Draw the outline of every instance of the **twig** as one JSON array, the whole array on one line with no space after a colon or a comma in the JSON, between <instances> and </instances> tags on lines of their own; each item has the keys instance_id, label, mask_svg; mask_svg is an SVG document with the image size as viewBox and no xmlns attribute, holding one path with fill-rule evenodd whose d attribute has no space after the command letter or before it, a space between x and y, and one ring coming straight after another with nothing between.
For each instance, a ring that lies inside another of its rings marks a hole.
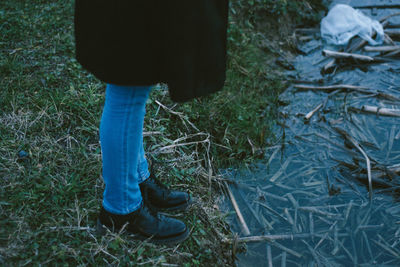
<instances>
[{"instance_id":1,"label":"twig","mask_svg":"<svg viewBox=\"0 0 400 267\"><path fill-rule=\"evenodd\" d=\"M286 216L288 222L292 225L293 229L294 232L298 232L296 225L293 218L292 217L287 208L284 208L284 212Z\"/></svg>"},{"instance_id":2,"label":"twig","mask_svg":"<svg viewBox=\"0 0 400 267\"><path fill-rule=\"evenodd\" d=\"M386 246L386 245L379 242L375 240L372 240L372 241L383 249L385 250L397 258L400 258L400 254L397 253L392 249L388 246Z\"/></svg>"},{"instance_id":3,"label":"twig","mask_svg":"<svg viewBox=\"0 0 400 267\"><path fill-rule=\"evenodd\" d=\"M392 8L400 8L400 5L396 4L378 4L374 5L363 5L355 6L352 8L359 9L366 9L379 8L383 9Z\"/></svg>"},{"instance_id":4,"label":"twig","mask_svg":"<svg viewBox=\"0 0 400 267\"><path fill-rule=\"evenodd\" d=\"M354 205L353 200L351 200L345 212L344 221L343 220L343 225L346 224L350 214L350 212L353 206Z\"/></svg>"},{"instance_id":5,"label":"twig","mask_svg":"<svg viewBox=\"0 0 400 267\"><path fill-rule=\"evenodd\" d=\"M373 255L369 241L369 240L365 232L362 232L363 238L364 238L367 249L367 250L369 253L371 259L373 259Z\"/></svg>"},{"instance_id":6,"label":"twig","mask_svg":"<svg viewBox=\"0 0 400 267\"><path fill-rule=\"evenodd\" d=\"M400 53L400 48L397 50L396 50L384 55L385 57L389 57L394 56Z\"/></svg>"},{"instance_id":7,"label":"twig","mask_svg":"<svg viewBox=\"0 0 400 267\"><path fill-rule=\"evenodd\" d=\"M257 214L254 210L249 203L249 201L247 201L243 195L244 194L240 191L239 190L239 194L242 199L243 199L244 203L245 206L246 204L247 210L249 210L250 211L254 218L258 223L259 225L263 225L261 221L260 220L259 216Z\"/></svg>"},{"instance_id":8,"label":"twig","mask_svg":"<svg viewBox=\"0 0 400 267\"><path fill-rule=\"evenodd\" d=\"M274 194L264 191L260 189L254 188L248 185L227 179L224 179L229 183L231 183L237 185L235 186L241 187L256 193L260 193L266 196L280 201L286 202L289 200L284 197L278 196Z\"/></svg>"},{"instance_id":9,"label":"twig","mask_svg":"<svg viewBox=\"0 0 400 267\"><path fill-rule=\"evenodd\" d=\"M331 213L320 210L318 208L314 207L299 207L300 210L306 211L322 215L329 217L340 217L340 215L338 214Z\"/></svg>"},{"instance_id":10,"label":"twig","mask_svg":"<svg viewBox=\"0 0 400 267\"><path fill-rule=\"evenodd\" d=\"M161 107L168 112L169 112L174 115L178 116L183 122L185 125L185 121L186 122L191 126L197 131L199 132L200 130L191 122L186 118L182 112L178 112L174 111L171 109L167 107L157 100L154 101Z\"/></svg>"},{"instance_id":11,"label":"twig","mask_svg":"<svg viewBox=\"0 0 400 267\"><path fill-rule=\"evenodd\" d=\"M288 198L292 204L295 209L299 207L299 205L297 201L293 196L291 193L288 193L286 194Z\"/></svg>"},{"instance_id":12,"label":"twig","mask_svg":"<svg viewBox=\"0 0 400 267\"><path fill-rule=\"evenodd\" d=\"M144 131L143 134L144 138L146 136L159 135L163 133L159 131Z\"/></svg>"},{"instance_id":13,"label":"twig","mask_svg":"<svg viewBox=\"0 0 400 267\"><path fill-rule=\"evenodd\" d=\"M286 247L275 241L268 243L284 251L285 252L286 252L296 257L301 258L302 256L301 254L293 250Z\"/></svg>"},{"instance_id":14,"label":"twig","mask_svg":"<svg viewBox=\"0 0 400 267\"><path fill-rule=\"evenodd\" d=\"M309 221L310 233L313 237L314 233L314 224L313 213L310 212L309 215ZM314 240L312 237L312 241L314 241Z\"/></svg>"},{"instance_id":15,"label":"twig","mask_svg":"<svg viewBox=\"0 0 400 267\"><path fill-rule=\"evenodd\" d=\"M287 221L287 218L284 217L280 214L274 210L263 203L257 201L254 203L256 203L265 208L272 213L277 216L286 221Z\"/></svg>"},{"instance_id":16,"label":"twig","mask_svg":"<svg viewBox=\"0 0 400 267\"><path fill-rule=\"evenodd\" d=\"M331 225L328 230L325 234L321 236L321 238L314 248L315 251L322 243L323 242L325 241L328 236L330 232L336 225L338 221L336 221L332 224Z\"/></svg>"},{"instance_id":17,"label":"twig","mask_svg":"<svg viewBox=\"0 0 400 267\"><path fill-rule=\"evenodd\" d=\"M320 110L322 108L324 109L328 101L331 96L336 94L336 93L340 92L340 89L329 94L323 102L318 105L318 106L308 113L306 114L304 118L305 122L308 122L314 114Z\"/></svg>"},{"instance_id":18,"label":"twig","mask_svg":"<svg viewBox=\"0 0 400 267\"><path fill-rule=\"evenodd\" d=\"M332 58L323 68L324 72L328 72L326 71L334 67L336 63L336 59L334 58Z\"/></svg>"},{"instance_id":19,"label":"twig","mask_svg":"<svg viewBox=\"0 0 400 267\"><path fill-rule=\"evenodd\" d=\"M335 127L333 128L337 131L355 146L360 152L364 157L366 161L367 166L367 170L369 187L369 197L371 201L372 199L372 186L371 167L370 160L368 156L355 139L342 129L337 127Z\"/></svg>"},{"instance_id":20,"label":"twig","mask_svg":"<svg viewBox=\"0 0 400 267\"><path fill-rule=\"evenodd\" d=\"M239 220L241 226L244 234L248 236L250 233L249 229L245 221L237 203L235 198L232 193L229 187L226 182L224 182L225 186L231 200L231 202L235 210Z\"/></svg>"},{"instance_id":21,"label":"twig","mask_svg":"<svg viewBox=\"0 0 400 267\"><path fill-rule=\"evenodd\" d=\"M329 91L337 89L340 90L350 90L365 94L373 94L379 97L389 100L396 101L400 101L400 98L399 98L395 96L371 89L371 88L359 86L344 84L333 85L325 86L317 86L302 84L296 84L292 86L297 89L306 90L314 90ZM331 93L334 94L335 92Z\"/></svg>"},{"instance_id":22,"label":"twig","mask_svg":"<svg viewBox=\"0 0 400 267\"><path fill-rule=\"evenodd\" d=\"M255 236L251 236L239 238L237 240L238 243L243 243L260 242L265 241L286 240L290 240L299 239L310 238L313 236L319 237L323 237L325 235L321 233L317 233L313 235L309 233L299 233L297 234L285 234L269 235ZM233 240L233 239L224 239L223 242L232 244ZM338 237L345 237L349 235L345 233L344 233L342 234L338 234Z\"/></svg>"},{"instance_id":23,"label":"twig","mask_svg":"<svg viewBox=\"0 0 400 267\"><path fill-rule=\"evenodd\" d=\"M281 167L278 172L275 173L270 179L271 182L275 182L278 178L280 178L282 174L286 171L287 168L292 159L290 158L288 158L281 166Z\"/></svg>"},{"instance_id":24,"label":"twig","mask_svg":"<svg viewBox=\"0 0 400 267\"><path fill-rule=\"evenodd\" d=\"M321 103L311 111L305 115L304 119L307 121L310 120L311 117L323 107L323 103Z\"/></svg>"},{"instance_id":25,"label":"twig","mask_svg":"<svg viewBox=\"0 0 400 267\"><path fill-rule=\"evenodd\" d=\"M286 261L287 255L285 250L282 254L281 263L281 267L286 267Z\"/></svg>"},{"instance_id":26,"label":"twig","mask_svg":"<svg viewBox=\"0 0 400 267\"><path fill-rule=\"evenodd\" d=\"M363 107L362 105L361 111L363 111L376 114L385 116L389 116L400 117L400 110L396 109L383 108L372 106L364 105Z\"/></svg>"},{"instance_id":27,"label":"twig","mask_svg":"<svg viewBox=\"0 0 400 267\"><path fill-rule=\"evenodd\" d=\"M268 244L267 247L267 255L268 263L268 267L273 267L272 260L272 255L271 248Z\"/></svg>"},{"instance_id":28,"label":"twig","mask_svg":"<svg viewBox=\"0 0 400 267\"><path fill-rule=\"evenodd\" d=\"M389 35L385 34L384 35L384 44L392 46L396 46L397 45Z\"/></svg>"},{"instance_id":29,"label":"twig","mask_svg":"<svg viewBox=\"0 0 400 267\"><path fill-rule=\"evenodd\" d=\"M357 227L356 231L359 230L377 230L375 229L383 228L385 225L382 223L378 225L361 225Z\"/></svg>"},{"instance_id":30,"label":"twig","mask_svg":"<svg viewBox=\"0 0 400 267\"><path fill-rule=\"evenodd\" d=\"M311 34L317 33L320 32L319 28L296 28L294 32L296 33Z\"/></svg>"},{"instance_id":31,"label":"twig","mask_svg":"<svg viewBox=\"0 0 400 267\"><path fill-rule=\"evenodd\" d=\"M301 240L307 247L309 250L311 254L314 258L316 260L317 266L323 266L323 265L320 260L320 259L317 254L315 250L304 240Z\"/></svg>"},{"instance_id":32,"label":"twig","mask_svg":"<svg viewBox=\"0 0 400 267\"><path fill-rule=\"evenodd\" d=\"M396 45L392 45L394 46L381 46L377 47L371 46L365 46L364 49L365 51L372 52L390 52L395 51L400 49L400 46Z\"/></svg>"},{"instance_id":33,"label":"twig","mask_svg":"<svg viewBox=\"0 0 400 267\"><path fill-rule=\"evenodd\" d=\"M157 150L157 153L160 153L161 151L169 149L178 147L191 145L196 144L206 143L209 142L209 138L207 137L205 140L199 141L190 142L177 144L168 145L160 148L160 149Z\"/></svg>"},{"instance_id":34,"label":"twig","mask_svg":"<svg viewBox=\"0 0 400 267\"><path fill-rule=\"evenodd\" d=\"M345 89L358 91L365 92L370 89L367 87L358 86L352 85L343 84L324 86L316 86L300 84L293 85L294 88L302 89L319 90L326 90ZM370 93L374 93L369 91L368 91Z\"/></svg>"},{"instance_id":35,"label":"twig","mask_svg":"<svg viewBox=\"0 0 400 267\"><path fill-rule=\"evenodd\" d=\"M351 58L352 59L370 62L374 61L376 60L372 57L364 55L351 53L343 52L339 52L328 50L326 50L326 49L322 51L322 54L327 57L330 57L342 59L347 59Z\"/></svg>"},{"instance_id":36,"label":"twig","mask_svg":"<svg viewBox=\"0 0 400 267\"><path fill-rule=\"evenodd\" d=\"M387 167L388 170L392 172L397 173L397 174L400 173L400 164L395 164L397 165L394 165Z\"/></svg>"}]
</instances>

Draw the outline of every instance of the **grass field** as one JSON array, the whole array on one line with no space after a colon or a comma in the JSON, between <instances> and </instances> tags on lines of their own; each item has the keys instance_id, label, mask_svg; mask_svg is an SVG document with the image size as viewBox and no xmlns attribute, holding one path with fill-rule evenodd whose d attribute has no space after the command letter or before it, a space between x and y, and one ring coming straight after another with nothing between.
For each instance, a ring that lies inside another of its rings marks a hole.
<instances>
[{"instance_id":1,"label":"grass field","mask_svg":"<svg viewBox=\"0 0 400 267\"><path fill-rule=\"evenodd\" d=\"M0 5L0 265L13 266L35 266L48 265L73 266L96 265L222 266L232 264L234 257L233 248L223 243L222 239L231 235L216 204L220 168L245 164L263 155L262 148L273 124L278 93L283 89L282 79L273 71L275 67L264 64L273 53L259 49L257 35L248 31L248 27L236 23L235 16L231 14L229 34L229 56L226 87L222 91L212 96L177 105L170 101L164 85L153 91L147 106L145 126L145 140L148 157L152 159L157 175L166 183L190 192L199 201L185 214L173 214L187 223L191 231L191 239L175 247L159 247L146 242L131 241L125 234L111 234L101 237L95 236L94 227L102 195L101 162L98 129L104 98L105 85L81 68L74 58L73 27L73 1L31 1L1 0Z\"/></svg>"}]
</instances>

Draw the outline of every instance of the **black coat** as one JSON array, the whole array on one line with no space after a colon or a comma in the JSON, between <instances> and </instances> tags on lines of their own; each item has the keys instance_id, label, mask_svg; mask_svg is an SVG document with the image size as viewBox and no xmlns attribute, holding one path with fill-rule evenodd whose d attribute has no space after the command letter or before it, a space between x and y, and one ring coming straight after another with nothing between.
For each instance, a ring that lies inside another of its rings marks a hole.
<instances>
[{"instance_id":1,"label":"black coat","mask_svg":"<svg viewBox=\"0 0 400 267\"><path fill-rule=\"evenodd\" d=\"M225 80L226 38L228 11L228 0L75 0L75 35L77 60L89 71L102 81L119 85L153 85L160 82L168 83L172 100L181 102L217 91L222 88Z\"/></svg>"}]
</instances>

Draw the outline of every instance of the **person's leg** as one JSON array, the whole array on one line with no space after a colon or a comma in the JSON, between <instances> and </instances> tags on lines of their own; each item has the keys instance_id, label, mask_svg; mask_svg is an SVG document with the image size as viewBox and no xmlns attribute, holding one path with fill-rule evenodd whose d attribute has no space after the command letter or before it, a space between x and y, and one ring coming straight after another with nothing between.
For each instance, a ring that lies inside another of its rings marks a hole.
<instances>
[{"instance_id":1,"label":"person's leg","mask_svg":"<svg viewBox=\"0 0 400 267\"><path fill-rule=\"evenodd\" d=\"M147 163L145 163L144 151L142 146L143 128L146 101L151 87L131 86L118 86L108 84L106 91L106 99L100 127L100 136L103 160L103 177L106 186L103 197L103 202L97 222L97 229L99 234L103 234L106 230L119 231L123 228L136 236L134 238L143 240L149 238L156 243L166 244L179 243L186 239L190 233L182 221L164 216L147 207L146 201L142 201L141 189L139 187L139 182L143 177L148 176Z\"/></svg>"},{"instance_id":2,"label":"person's leg","mask_svg":"<svg viewBox=\"0 0 400 267\"><path fill-rule=\"evenodd\" d=\"M156 177L152 166L151 174L148 169L148 164L146 159L142 139L139 151L139 160L138 169L139 185L142 195L146 204L156 210L183 211L187 209L191 203L191 199L189 193L173 190L171 190L160 182Z\"/></svg>"},{"instance_id":3,"label":"person's leg","mask_svg":"<svg viewBox=\"0 0 400 267\"><path fill-rule=\"evenodd\" d=\"M105 189L103 199L103 208L109 212L116 214L127 214L139 208L142 201L141 193L139 187L138 167L140 150L142 146L142 140L143 124L145 112L145 105L149 95L150 87L146 86L119 86L108 84L106 90L106 99L100 126L100 137L103 161L103 177L105 184Z\"/></svg>"},{"instance_id":4,"label":"person's leg","mask_svg":"<svg viewBox=\"0 0 400 267\"><path fill-rule=\"evenodd\" d=\"M143 138L140 143L139 153L138 158L139 156L139 162L137 171L138 173L139 180L139 184L146 180L150 175L147 159L146 160L145 154L143 142Z\"/></svg>"}]
</instances>

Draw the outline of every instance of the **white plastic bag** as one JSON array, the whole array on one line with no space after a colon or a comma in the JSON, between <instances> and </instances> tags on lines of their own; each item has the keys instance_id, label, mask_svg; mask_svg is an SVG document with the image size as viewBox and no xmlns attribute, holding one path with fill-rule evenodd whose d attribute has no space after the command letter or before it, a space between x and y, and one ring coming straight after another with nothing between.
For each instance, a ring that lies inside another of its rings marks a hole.
<instances>
[{"instance_id":1,"label":"white plastic bag","mask_svg":"<svg viewBox=\"0 0 400 267\"><path fill-rule=\"evenodd\" d=\"M352 37L357 35L367 41L371 45L383 44L384 35L384 31L382 26L379 22L368 17L358 10L353 9L352 7L344 4L338 4L331 9L326 17L321 20L321 35L328 43L338 45L346 45ZM377 32L376 41L371 38L374 30Z\"/></svg>"}]
</instances>

